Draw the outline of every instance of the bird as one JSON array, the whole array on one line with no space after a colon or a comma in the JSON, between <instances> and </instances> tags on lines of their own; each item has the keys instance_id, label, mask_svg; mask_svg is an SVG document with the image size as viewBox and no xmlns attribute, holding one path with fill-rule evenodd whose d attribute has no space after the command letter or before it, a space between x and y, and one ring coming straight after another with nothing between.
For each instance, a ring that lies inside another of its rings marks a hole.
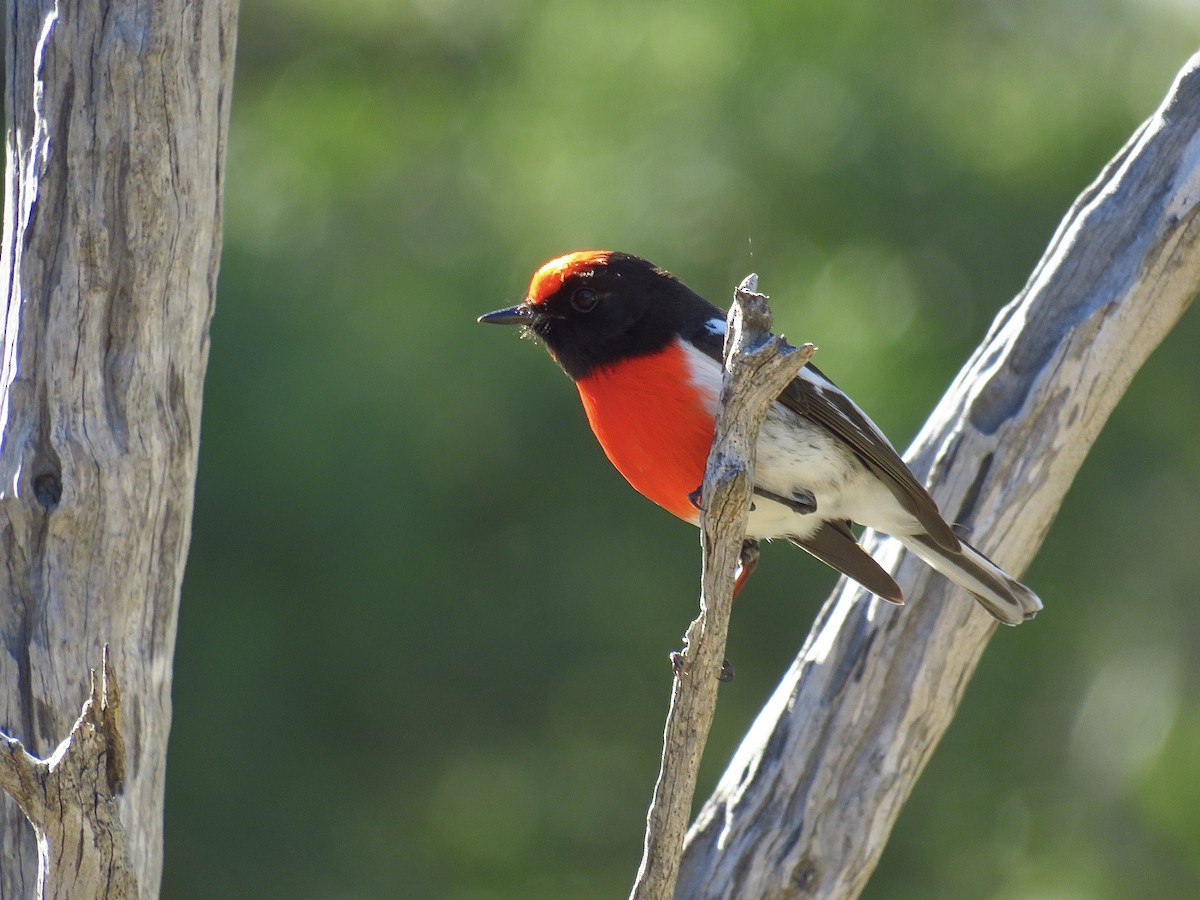
<instances>
[{"instance_id":1,"label":"bird","mask_svg":"<svg viewBox=\"0 0 1200 900\"><path fill-rule=\"evenodd\" d=\"M537 269L520 304L478 316L479 323L516 325L539 340L577 388L589 425L610 462L634 489L681 520L699 525L699 500L722 384L726 314L665 270L636 255L610 250L579 250L554 258ZM1004 624L1015 625L1033 617L1043 607L1039 597L965 541L961 529L946 522L931 496L870 417L811 362L783 390L769 408L757 442L753 492L745 536L755 540L786 539L889 603L902 604L905 597L892 576L860 545L852 527L855 523L892 536L922 561L970 593L988 613Z\"/></svg>"}]
</instances>

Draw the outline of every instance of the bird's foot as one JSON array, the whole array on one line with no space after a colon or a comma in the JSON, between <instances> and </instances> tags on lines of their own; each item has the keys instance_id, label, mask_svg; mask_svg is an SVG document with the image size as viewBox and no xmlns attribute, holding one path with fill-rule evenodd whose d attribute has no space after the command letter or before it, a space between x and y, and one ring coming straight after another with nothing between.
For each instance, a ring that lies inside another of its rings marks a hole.
<instances>
[{"instance_id":1,"label":"bird's foot","mask_svg":"<svg viewBox=\"0 0 1200 900\"><path fill-rule=\"evenodd\" d=\"M801 515L807 515L815 513L818 507L815 496L812 492L805 489L793 489L787 497L755 487L754 493L763 498L784 506Z\"/></svg>"}]
</instances>

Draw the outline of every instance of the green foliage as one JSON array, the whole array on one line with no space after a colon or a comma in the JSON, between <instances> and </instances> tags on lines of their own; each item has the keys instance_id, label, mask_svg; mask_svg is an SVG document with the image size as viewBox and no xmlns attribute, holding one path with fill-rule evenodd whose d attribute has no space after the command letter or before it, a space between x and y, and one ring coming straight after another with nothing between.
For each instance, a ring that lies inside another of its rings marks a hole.
<instances>
[{"instance_id":1,"label":"green foliage","mask_svg":"<svg viewBox=\"0 0 1200 900\"><path fill-rule=\"evenodd\" d=\"M1157 103L1200 35L1187 4L1176 2L807 2L691 3L258 0L243 6L226 203L226 244L207 392L193 544L180 626L169 780L166 897L611 898L627 892L636 866L670 681L667 657L693 613L699 568L695 533L633 494L601 457L569 384L534 345L474 324L475 315L516 301L537 264L568 249L611 246L648 256L721 304L747 270L759 271L784 333L820 345L819 363L903 446L1003 304L1018 291L1068 204ZM1198 322L1191 316L1148 365L1097 445L1028 578L1048 604L1037 622L996 636L950 733L905 810L868 898L1185 896L1200 885L1198 604L1200 511ZM724 689L701 787L706 791L802 639L834 576L799 553L771 547L735 614L730 652L739 677Z\"/></svg>"}]
</instances>

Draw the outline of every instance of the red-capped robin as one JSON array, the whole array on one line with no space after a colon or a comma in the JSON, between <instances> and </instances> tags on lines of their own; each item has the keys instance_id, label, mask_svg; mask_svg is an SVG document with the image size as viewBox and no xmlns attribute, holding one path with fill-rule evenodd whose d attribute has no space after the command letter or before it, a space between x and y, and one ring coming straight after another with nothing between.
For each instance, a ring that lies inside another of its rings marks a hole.
<instances>
[{"instance_id":1,"label":"red-capped robin","mask_svg":"<svg viewBox=\"0 0 1200 900\"><path fill-rule=\"evenodd\" d=\"M482 315L478 322L521 325L540 340L577 387L591 427L609 460L636 490L681 519L698 525L697 490L702 485L721 384L725 314L669 273L636 256L612 251L577 251L549 261L534 273L525 300L516 306ZM771 405L758 440L753 505L748 517L747 538L785 538L889 602L904 602L897 583L858 543L850 524L858 523L893 536L923 561L968 591L993 617L1012 626L1032 617L1043 607L1037 596L960 538L880 430L852 400L810 363Z\"/></svg>"}]
</instances>

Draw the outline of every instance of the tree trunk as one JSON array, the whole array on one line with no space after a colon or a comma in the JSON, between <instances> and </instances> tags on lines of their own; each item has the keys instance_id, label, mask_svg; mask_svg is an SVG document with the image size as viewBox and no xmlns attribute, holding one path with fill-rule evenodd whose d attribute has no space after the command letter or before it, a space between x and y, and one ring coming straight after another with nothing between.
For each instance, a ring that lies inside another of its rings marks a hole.
<instances>
[{"instance_id":1,"label":"tree trunk","mask_svg":"<svg viewBox=\"0 0 1200 900\"><path fill-rule=\"evenodd\" d=\"M1198 54L1185 66L1167 100L1072 207L1021 295L1003 310L906 455L917 473L928 473L935 498L949 520L974 526L972 542L1018 576L1034 556L1090 446L1138 368L1200 291L1200 58ZM850 898L860 893L880 856L896 816L951 718L996 623L926 567L899 560L899 544L871 537L866 546L896 574L910 605L897 610L846 583L826 605L799 657L751 729L689 833L675 897ZM1047 615L1078 615L1080 598L1044 597Z\"/></svg>"},{"instance_id":2,"label":"tree trunk","mask_svg":"<svg viewBox=\"0 0 1200 900\"><path fill-rule=\"evenodd\" d=\"M6 182L3 257L7 294L0 387L0 539L6 564L0 574L0 727L39 757L48 757L73 727L106 642L121 686L128 767L118 804L128 855L144 896L156 896L162 868L162 811L172 671L179 593L190 532L201 403L221 239L221 203L236 24L236 0L114 0L103 4L70 0L10 0L6 36ZM37 855L33 832L11 799L0 805L0 898L27 898L34 894Z\"/></svg>"}]
</instances>

